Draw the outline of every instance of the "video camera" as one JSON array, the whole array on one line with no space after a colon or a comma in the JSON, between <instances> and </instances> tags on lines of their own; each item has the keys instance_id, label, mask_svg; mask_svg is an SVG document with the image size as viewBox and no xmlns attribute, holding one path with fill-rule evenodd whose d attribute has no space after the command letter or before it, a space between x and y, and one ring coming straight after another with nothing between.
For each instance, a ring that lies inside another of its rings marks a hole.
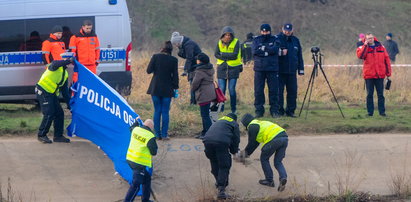
<instances>
[{"instance_id":1,"label":"video camera","mask_svg":"<svg viewBox=\"0 0 411 202\"><path fill-rule=\"evenodd\" d=\"M314 54L318 54L316 53L320 52L320 48L316 46L314 46L311 48L311 52Z\"/></svg>"}]
</instances>

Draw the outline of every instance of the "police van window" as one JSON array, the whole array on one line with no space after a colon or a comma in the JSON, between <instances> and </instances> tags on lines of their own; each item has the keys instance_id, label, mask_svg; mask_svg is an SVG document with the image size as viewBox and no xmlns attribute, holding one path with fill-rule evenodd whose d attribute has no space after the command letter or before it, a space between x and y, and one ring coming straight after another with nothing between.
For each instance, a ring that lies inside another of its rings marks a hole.
<instances>
[{"instance_id":1,"label":"police van window","mask_svg":"<svg viewBox=\"0 0 411 202\"><path fill-rule=\"evenodd\" d=\"M52 18L18 20L0 21L0 27L4 27L0 30L0 52L30 51L37 51L41 50L41 46L42 42L48 38L51 30L55 25L59 25L63 27L63 35L62 39L68 49L70 37L74 34L78 33L84 20L91 20L95 25L95 18L91 16L87 16L85 17ZM5 26L8 29L3 29ZM92 27L95 29L95 26Z\"/></svg>"},{"instance_id":2,"label":"police van window","mask_svg":"<svg viewBox=\"0 0 411 202\"><path fill-rule=\"evenodd\" d=\"M24 43L25 37L25 31L24 20L9 20L7 21L0 21L0 52L11 52L18 51L20 47L21 44Z\"/></svg>"}]
</instances>

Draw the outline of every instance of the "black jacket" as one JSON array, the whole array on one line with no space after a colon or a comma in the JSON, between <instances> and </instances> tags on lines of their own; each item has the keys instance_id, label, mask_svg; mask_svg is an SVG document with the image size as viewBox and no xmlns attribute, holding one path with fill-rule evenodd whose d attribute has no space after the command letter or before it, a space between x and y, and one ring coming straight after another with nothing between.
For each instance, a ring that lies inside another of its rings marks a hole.
<instances>
[{"instance_id":1,"label":"black jacket","mask_svg":"<svg viewBox=\"0 0 411 202\"><path fill-rule=\"evenodd\" d=\"M279 51L279 46L280 44L278 39L276 36L268 35L261 35L253 39L252 51L254 56L254 71L278 71L279 69L278 59Z\"/></svg>"},{"instance_id":2,"label":"black jacket","mask_svg":"<svg viewBox=\"0 0 411 202\"><path fill-rule=\"evenodd\" d=\"M245 151L248 156L252 154L259 145L259 144L256 140L258 134L260 129L260 126L257 124L250 124L248 127L248 143L245 149ZM287 133L284 131L277 135L273 140L276 138L283 137L288 137Z\"/></svg>"},{"instance_id":3,"label":"black jacket","mask_svg":"<svg viewBox=\"0 0 411 202\"><path fill-rule=\"evenodd\" d=\"M392 40L387 40L383 42L383 44L387 51L390 59L391 61L395 61L396 57L396 56L399 52L398 46L396 42Z\"/></svg>"},{"instance_id":4,"label":"black jacket","mask_svg":"<svg viewBox=\"0 0 411 202\"><path fill-rule=\"evenodd\" d=\"M194 70L193 66L197 65L196 64L196 56L200 53L202 52L201 49L197 43L192 40L188 37L184 36L184 38L182 44L179 48L178 56L182 57L182 58L186 59L185 65L184 66L184 70L188 72L193 72Z\"/></svg>"},{"instance_id":5,"label":"black jacket","mask_svg":"<svg viewBox=\"0 0 411 202\"><path fill-rule=\"evenodd\" d=\"M238 152L239 148L240 136L240 132L238 123L234 121L220 120L216 121L218 122L213 123L205 135L203 141L203 143L217 143L221 144L226 145L230 148L230 153L234 154Z\"/></svg>"},{"instance_id":6,"label":"black jacket","mask_svg":"<svg viewBox=\"0 0 411 202\"><path fill-rule=\"evenodd\" d=\"M298 38L292 35L293 36L286 36L285 34L281 33L277 35L280 42L280 49L287 49L287 55L281 56L279 56L279 73L288 74L295 74L296 72L301 70L304 71L304 64L302 54L302 48L301 46Z\"/></svg>"},{"instance_id":7,"label":"black jacket","mask_svg":"<svg viewBox=\"0 0 411 202\"><path fill-rule=\"evenodd\" d=\"M225 62L217 66L217 78L220 79L235 79L239 78L240 71L241 73L243 69L242 65L239 65L234 67L228 66L227 62L225 61L229 60L233 60L237 59L238 55L241 50L240 43L239 39L235 45L233 53L223 53L221 52L219 47L218 42L215 50L215 56L217 59L224 60ZM227 26L223 28L221 36L222 36L226 33L230 33L232 37L233 40L235 36L232 28L228 26ZM222 39L220 38L219 42Z\"/></svg>"},{"instance_id":8,"label":"black jacket","mask_svg":"<svg viewBox=\"0 0 411 202\"><path fill-rule=\"evenodd\" d=\"M147 73L149 74L153 73L154 74L151 81L150 85L147 91L147 94L151 94L152 96L169 97L173 97L174 93L174 89L179 89L178 64L178 60L173 56L169 55L165 53L159 53L153 55L147 68Z\"/></svg>"}]
</instances>

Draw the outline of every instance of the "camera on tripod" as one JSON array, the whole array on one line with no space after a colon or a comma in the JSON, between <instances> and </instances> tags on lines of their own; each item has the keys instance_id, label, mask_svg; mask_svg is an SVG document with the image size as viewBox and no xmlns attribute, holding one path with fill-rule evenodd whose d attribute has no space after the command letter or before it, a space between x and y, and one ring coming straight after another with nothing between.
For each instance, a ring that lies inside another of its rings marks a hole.
<instances>
[{"instance_id":1,"label":"camera on tripod","mask_svg":"<svg viewBox=\"0 0 411 202\"><path fill-rule=\"evenodd\" d=\"M318 54L320 52L320 48L316 46L314 46L311 48L311 52L314 54Z\"/></svg>"}]
</instances>

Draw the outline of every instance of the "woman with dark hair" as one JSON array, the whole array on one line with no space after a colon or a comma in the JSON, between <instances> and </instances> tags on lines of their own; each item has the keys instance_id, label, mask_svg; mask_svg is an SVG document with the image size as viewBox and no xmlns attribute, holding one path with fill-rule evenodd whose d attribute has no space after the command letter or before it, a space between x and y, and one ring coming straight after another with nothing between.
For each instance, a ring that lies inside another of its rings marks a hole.
<instances>
[{"instance_id":1,"label":"woman with dark hair","mask_svg":"<svg viewBox=\"0 0 411 202\"><path fill-rule=\"evenodd\" d=\"M203 129L201 133L196 138L202 139L212 124L209 111L211 102L216 99L216 96L214 84L214 72L213 65L209 63L209 58L205 53L201 53L197 55L197 65L195 69L195 72L191 87L191 91L195 93L195 98L200 107L200 112L202 120Z\"/></svg>"},{"instance_id":2,"label":"woman with dark hair","mask_svg":"<svg viewBox=\"0 0 411 202\"><path fill-rule=\"evenodd\" d=\"M178 59L171 55L173 47L170 41L166 41L163 47L159 53L153 55L147 69L148 74L154 73L149 87L146 93L151 95L154 107L154 128L156 137L161 140L161 139L168 140L169 114L170 106L171 102L171 98L174 97L175 91L179 88L178 67Z\"/></svg>"}]
</instances>

